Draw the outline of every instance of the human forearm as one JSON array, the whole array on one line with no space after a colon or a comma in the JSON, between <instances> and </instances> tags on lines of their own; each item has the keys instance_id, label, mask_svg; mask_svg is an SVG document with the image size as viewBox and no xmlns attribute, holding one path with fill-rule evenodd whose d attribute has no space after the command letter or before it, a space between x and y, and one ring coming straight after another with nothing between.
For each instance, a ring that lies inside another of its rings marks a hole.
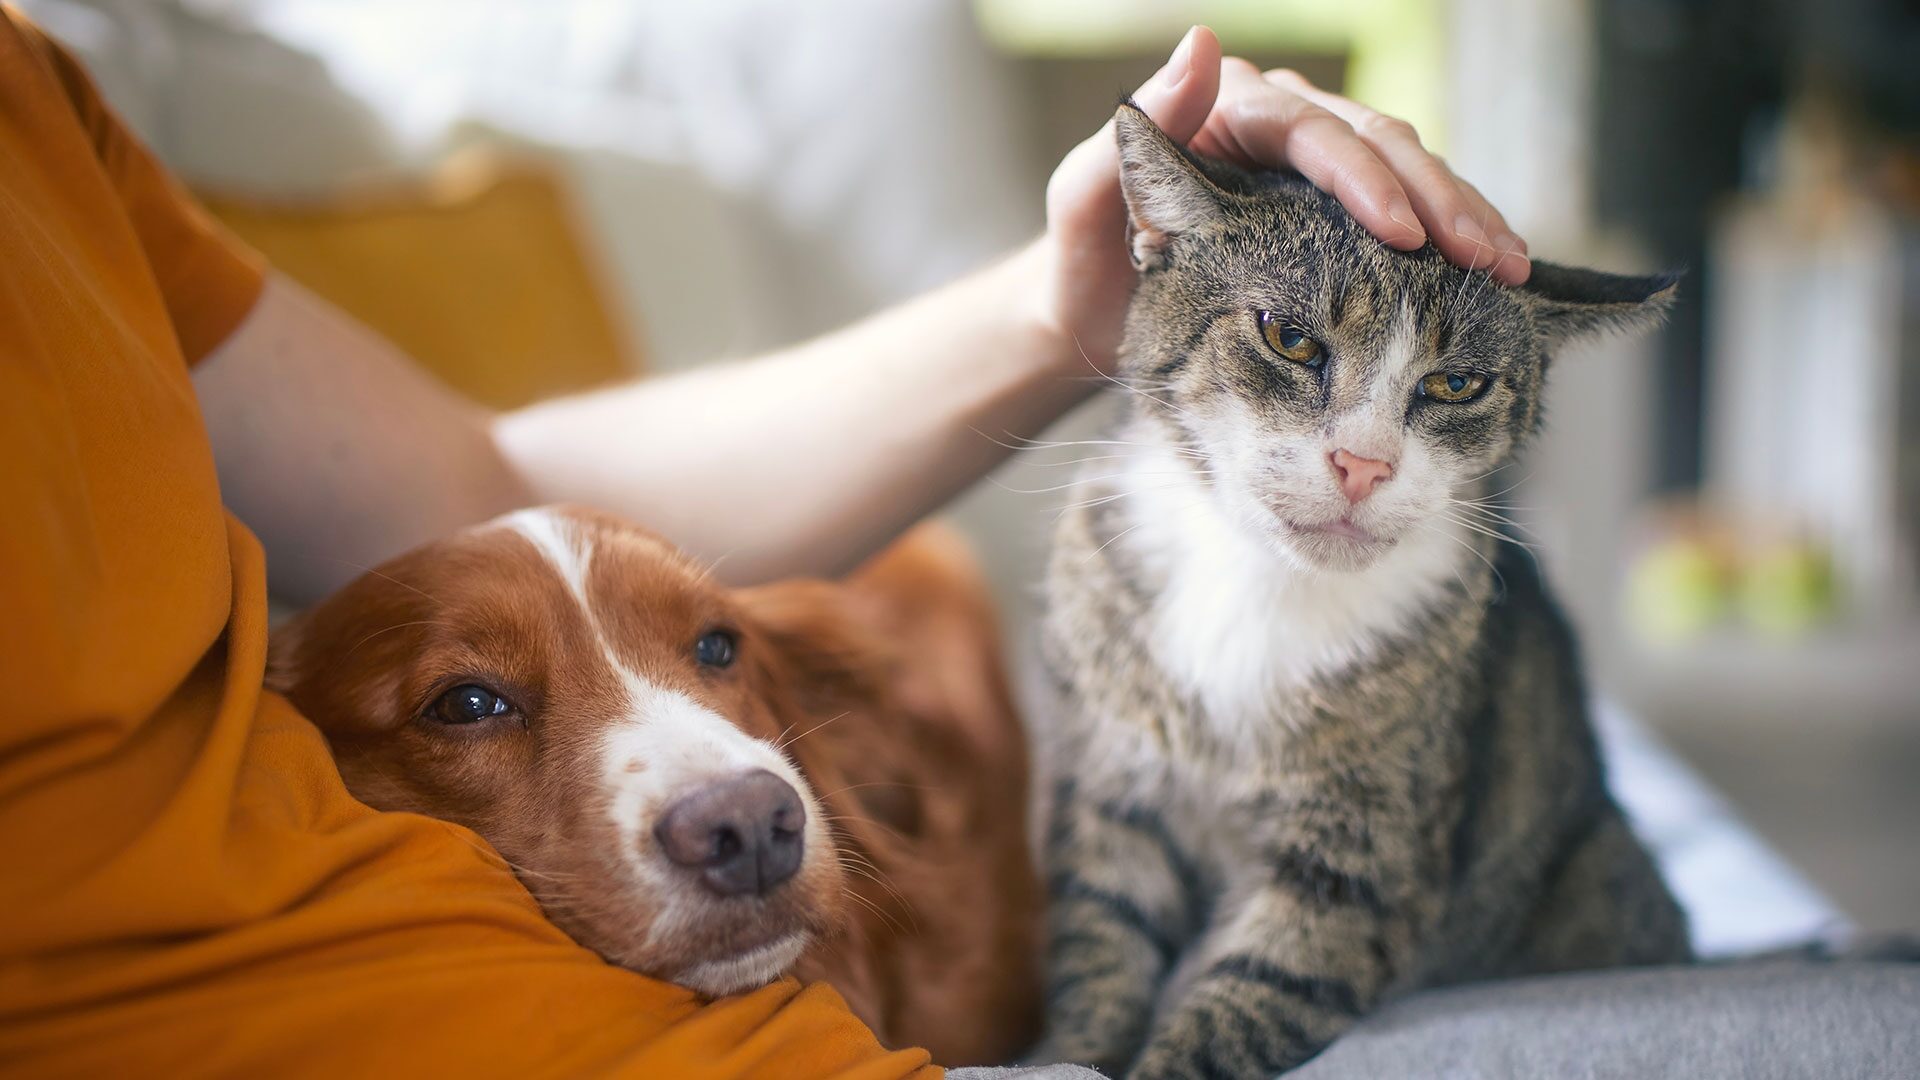
<instances>
[{"instance_id":1,"label":"human forearm","mask_svg":"<svg viewBox=\"0 0 1920 1080\"><path fill-rule=\"evenodd\" d=\"M1016 436L1033 433L1087 392L1092 375L1066 338L1043 321L1036 282L1045 264L1037 245L947 288L834 334L774 355L583 394L496 417L433 380L383 338L284 277L274 277L243 327L195 371L195 384L216 453L225 499L266 545L275 592L298 601L313 600L365 568L417 543L521 506L558 500L592 504L648 524L741 581L845 569L977 478Z\"/></svg>"},{"instance_id":2,"label":"human forearm","mask_svg":"<svg viewBox=\"0 0 1920 1080\"><path fill-rule=\"evenodd\" d=\"M490 414L436 381L384 338L284 276L273 275L242 327L194 370L194 383L219 470L223 500L262 540L275 593L298 602L312 600L406 548L529 502L532 495L494 447L488 428Z\"/></svg>"},{"instance_id":3,"label":"human forearm","mask_svg":"<svg viewBox=\"0 0 1920 1080\"><path fill-rule=\"evenodd\" d=\"M1036 432L1087 393L1097 378L1066 334L1047 325L1040 297L1046 253L1037 244L973 276L844 330L774 355L533 406L496 420L496 442L539 500L591 503L653 526L700 557L722 560L719 573L735 581L844 570L978 478L1016 437Z\"/></svg>"}]
</instances>

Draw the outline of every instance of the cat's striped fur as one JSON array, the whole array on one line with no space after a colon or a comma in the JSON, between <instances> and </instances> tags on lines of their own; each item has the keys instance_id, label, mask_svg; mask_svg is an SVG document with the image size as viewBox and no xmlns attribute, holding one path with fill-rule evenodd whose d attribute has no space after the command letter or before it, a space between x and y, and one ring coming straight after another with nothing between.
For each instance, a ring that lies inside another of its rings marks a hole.
<instances>
[{"instance_id":1,"label":"cat's striped fur","mask_svg":"<svg viewBox=\"0 0 1920 1080\"><path fill-rule=\"evenodd\" d=\"M1684 917L1606 790L1572 637L1527 554L1454 520L1423 484L1456 498L1474 493L1535 428L1547 349L1570 334L1653 316L1671 284L1540 267L1530 294L1469 280L1430 252L1403 255L1378 249L1335 203L1296 179L1261 178L1185 157L1140 114L1124 107L1117 120L1141 281L1130 316L1121 374L1135 385L1111 465L1084 480L1054 539L1042 653L1059 696L1048 755L1058 776L1045 849L1053 894L1048 1033L1038 1055L1151 1077L1261 1077L1302 1062L1387 996L1413 987L1500 975L1682 960L1689 954ZM1245 508L1262 484L1290 489L1268 500L1276 513L1308 514L1301 448L1327 436L1393 447L1403 488L1363 520L1388 540L1360 551L1320 552L1263 534ZM1261 353L1247 311L1285 306L1330 346L1327 370L1309 375ZM1495 384L1474 407L1398 412L1409 379L1464 355Z\"/></svg>"}]
</instances>

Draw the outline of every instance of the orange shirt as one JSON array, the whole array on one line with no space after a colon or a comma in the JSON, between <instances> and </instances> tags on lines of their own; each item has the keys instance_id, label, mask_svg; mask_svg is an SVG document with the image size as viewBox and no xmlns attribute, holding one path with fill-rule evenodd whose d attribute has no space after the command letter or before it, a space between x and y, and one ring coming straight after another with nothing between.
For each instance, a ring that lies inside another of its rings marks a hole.
<instances>
[{"instance_id":1,"label":"orange shirt","mask_svg":"<svg viewBox=\"0 0 1920 1080\"><path fill-rule=\"evenodd\" d=\"M884 1052L830 988L785 982L718 1003L605 964L555 930L493 852L469 831L421 817L373 812L346 795L318 731L262 685L267 624L263 554L253 535L225 511L187 369L241 321L260 290L261 268L220 233L103 106L79 66L15 11L0 8L0 621L0 1072L9 1075L587 1075L895 1078L938 1075L921 1051Z\"/></svg>"}]
</instances>

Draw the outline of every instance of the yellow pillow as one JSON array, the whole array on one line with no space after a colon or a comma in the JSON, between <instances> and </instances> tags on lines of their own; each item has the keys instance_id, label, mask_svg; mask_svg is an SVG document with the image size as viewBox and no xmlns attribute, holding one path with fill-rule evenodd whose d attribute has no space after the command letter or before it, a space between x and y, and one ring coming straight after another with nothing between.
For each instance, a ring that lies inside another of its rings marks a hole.
<instances>
[{"instance_id":1,"label":"yellow pillow","mask_svg":"<svg viewBox=\"0 0 1920 1080\"><path fill-rule=\"evenodd\" d=\"M275 267L378 330L446 382L478 401L501 409L615 380L641 370L641 356L607 305L598 266L580 239L565 192L551 171L535 163L471 154L453 160L428 182L355 191L325 201L279 202L202 192L207 207Z\"/></svg>"}]
</instances>

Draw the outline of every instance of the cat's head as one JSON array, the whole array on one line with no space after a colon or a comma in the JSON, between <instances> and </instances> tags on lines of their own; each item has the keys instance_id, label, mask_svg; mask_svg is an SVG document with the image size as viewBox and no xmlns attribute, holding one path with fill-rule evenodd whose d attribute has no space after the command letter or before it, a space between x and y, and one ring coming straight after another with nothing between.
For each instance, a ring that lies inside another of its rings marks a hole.
<instances>
[{"instance_id":1,"label":"cat's head","mask_svg":"<svg viewBox=\"0 0 1920 1080\"><path fill-rule=\"evenodd\" d=\"M1675 278L1624 276L1535 263L1528 283L1514 289L1448 263L1431 247L1400 253L1376 241L1331 197L1295 175L1259 175L1187 155L1132 105L1122 105L1116 118L1131 253L1140 275L1122 348L1121 377L1142 391L1133 399L1202 469L1223 509L1303 568L1364 569L1405 537L1442 519L1452 500L1509 459L1538 426L1544 373L1554 347L1583 335L1656 325L1671 302Z\"/></svg>"}]
</instances>

